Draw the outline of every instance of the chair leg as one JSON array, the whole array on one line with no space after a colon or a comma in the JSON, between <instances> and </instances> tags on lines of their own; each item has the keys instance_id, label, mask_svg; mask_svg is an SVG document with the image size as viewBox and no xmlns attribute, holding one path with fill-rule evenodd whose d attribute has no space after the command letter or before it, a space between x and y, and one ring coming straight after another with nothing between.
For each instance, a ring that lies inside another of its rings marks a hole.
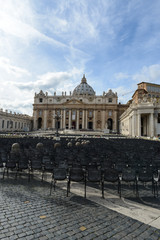
<instances>
[{"instance_id":1,"label":"chair leg","mask_svg":"<svg viewBox=\"0 0 160 240\"><path fill-rule=\"evenodd\" d=\"M54 190L55 192L55 188L56 180L54 180Z\"/></svg>"},{"instance_id":2,"label":"chair leg","mask_svg":"<svg viewBox=\"0 0 160 240\"><path fill-rule=\"evenodd\" d=\"M53 184L53 179L51 180L50 189L50 195L51 195Z\"/></svg>"},{"instance_id":3,"label":"chair leg","mask_svg":"<svg viewBox=\"0 0 160 240\"><path fill-rule=\"evenodd\" d=\"M102 181L102 197L104 200L104 181Z\"/></svg>"},{"instance_id":4,"label":"chair leg","mask_svg":"<svg viewBox=\"0 0 160 240\"><path fill-rule=\"evenodd\" d=\"M67 185L67 197L68 197L70 190L70 180L68 180Z\"/></svg>"},{"instance_id":5,"label":"chair leg","mask_svg":"<svg viewBox=\"0 0 160 240\"><path fill-rule=\"evenodd\" d=\"M138 186L138 182L136 180L136 197L139 197L139 191Z\"/></svg>"},{"instance_id":6,"label":"chair leg","mask_svg":"<svg viewBox=\"0 0 160 240\"><path fill-rule=\"evenodd\" d=\"M87 185L86 180L85 178L84 190L84 196L86 199L86 189Z\"/></svg>"},{"instance_id":7,"label":"chair leg","mask_svg":"<svg viewBox=\"0 0 160 240\"><path fill-rule=\"evenodd\" d=\"M121 182L119 180L118 185L118 190L119 196L121 199Z\"/></svg>"},{"instance_id":8,"label":"chair leg","mask_svg":"<svg viewBox=\"0 0 160 240\"><path fill-rule=\"evenodd\" d=\"M5 176L5 169L4 167L3 176L3 180Z\"/></svg>"}]
</instances>

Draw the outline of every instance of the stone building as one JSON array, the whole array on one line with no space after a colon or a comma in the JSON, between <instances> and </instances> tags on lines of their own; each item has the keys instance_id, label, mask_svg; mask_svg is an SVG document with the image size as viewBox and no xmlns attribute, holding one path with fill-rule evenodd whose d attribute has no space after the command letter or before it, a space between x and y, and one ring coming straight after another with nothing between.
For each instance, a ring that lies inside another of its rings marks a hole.
<instances>
[{"instance_id":1,"label":"stone building","mask_svg":"<svg viewBox=\"0 0 160 240\"><path fill-rule=\"evenodd\" d=\"M6 110L7 111L3 111L3 109L0 109L0 132L4 132L19 131L31 131L32 129L32 117L28 116L28 115L12 113L13 112Z\"/></svg>"},{"instance_id":2,"label":"stone building","mask_svg":"<svg viewBox=\"0 0 160 240\"><path fill-rule=\"evenodd\" d=\"M134 94L133 94L131 102L128 109L120 116L120 132L125 135L134 136L145 136L152 137L160 135L160 85L144 82L138 83L138 87Z\"/></svg>"},{"instance_id":3,"label":"stone building","mask_svg":"<svg viewBox=\"0 0 160 240\"><path fill-rule=\"evenodd\" d=\"M114 132L118 132L118 121L121 114L127 109L128 105L118 103L118 98L117 93L114 93L111 89L107 92L103 92L103 95L97 95L91 86L87 82L85 75L84 74L81 83L74 89L75 90L68 95L67 96L66 92L62 92L62 95L57 95L55 91L54 96L49 96L47 92L45 94L42 90L37 94L35 93L33 108L33 129L35 130L40 129L44 130L49 129L55 129L57 124L58 128L61 129L89 130L100 130ZM59 116L57 120L56 116Z\"/></svg>"}]
</instances>

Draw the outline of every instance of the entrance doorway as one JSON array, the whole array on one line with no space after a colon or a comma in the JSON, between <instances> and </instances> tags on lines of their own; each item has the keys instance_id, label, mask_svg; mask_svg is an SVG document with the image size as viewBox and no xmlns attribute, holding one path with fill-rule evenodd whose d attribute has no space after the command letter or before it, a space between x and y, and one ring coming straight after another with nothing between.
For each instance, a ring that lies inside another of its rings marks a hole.
<instances>
[{"instance_id":1,"label":"entrance doorway","mask_svg":"<svg viewBox=\"0 0 160 240\"><path fill-rule=\"evenodd\" d=\"M76 129L76 121L72 121L72 129Z\"/></svg>"},{"instance_id":2,"label":"entrance doorway","mask_svg":"<svg viewBox=\"0 0 160 240\"><path fill-rule=\"evenodd\" d=\"M88 122L88 129L92 130L93 128L93 122Z\"/></svg>"},{"instance_id":3,"label":"entrance doorway","mask_svg":"<svg viewBox=\"0 0 160 240\"><path fill-rule=\"evenodd\" d=\"M38 129L41 129L42 127L42 118L39 117L38 120Z\"/></svg>"},{"instance_id":4,"label":"entrance doorway","mask_svg":"<svg viewBox=\"0 0 160 240\"><path fill-rule=\"evenodd\" d=\"M110 130L114 129L113 128L113 121L110 117L107 121L109 131Z\"/></svg>"}]
</instances>

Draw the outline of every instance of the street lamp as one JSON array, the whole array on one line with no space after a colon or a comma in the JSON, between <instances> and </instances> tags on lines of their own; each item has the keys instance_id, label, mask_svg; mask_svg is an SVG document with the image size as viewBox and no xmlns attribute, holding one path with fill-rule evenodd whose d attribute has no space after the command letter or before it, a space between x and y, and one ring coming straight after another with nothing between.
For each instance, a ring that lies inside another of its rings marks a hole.
<instances>
[{"instance_id":1,"label":"street lamp","mask_svg":"<svg viewBox=\"0 0 160 240\"><path fill-rule=\"evenodd\" d=\"M58 137L59 136L58 129L58 123L61 118L61 115L58 113L54 114L53 116L55 120L56 130L55 136Z\"/></svg>"}]
</instances>

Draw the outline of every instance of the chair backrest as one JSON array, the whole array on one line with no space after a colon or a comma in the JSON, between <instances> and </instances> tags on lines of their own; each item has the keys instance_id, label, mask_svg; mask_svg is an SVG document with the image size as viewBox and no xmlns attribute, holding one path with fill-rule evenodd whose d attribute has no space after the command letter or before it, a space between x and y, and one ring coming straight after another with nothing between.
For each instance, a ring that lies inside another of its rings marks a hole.
<instances>
[{"instance_id":1,"label":"chair backrest","mask_svg":"<svg viewBox=\"0 0 160 240\"><path fill-rule=\"evenodd\" d=\"M101 170L97 170L93 169L95 170L89 169L88 172L87 176L87 180L93 182L100 182L102 178Z\"/></svg>"},{"instance_id":2,"label":"chair backrest","mask_svg":"<svg viewBox=\"0 0 160 240\"><path fill-rule=\"evenodd\" d=\"M65 180L67 177L67 173L65 168L54 168L53 173L54 180Z\"/></svg>"},{"instance_id":3,"label":"chair backrest","mask_svg":"<svg viewBox=\"0 0 160 240\"><path fill-rule=\"evenodd\" d=\"M84 179L84 173L82 169L83 168L71 168L69 172L69 179L72 181L77 181L77 182L85 180Z\"/></svg>"},{"instance_id":4,"label":"chair backrest","mask_svg":"<svg viewBox=\"0 0 160 240\"><path fill-rule=\"evenodd\" d=\"M105 169L104 172L104 181L113 182L115 182L119 180L119 174L117 170L115 169L109 168L111 169Z\"/></svg>"}]
</instances>

